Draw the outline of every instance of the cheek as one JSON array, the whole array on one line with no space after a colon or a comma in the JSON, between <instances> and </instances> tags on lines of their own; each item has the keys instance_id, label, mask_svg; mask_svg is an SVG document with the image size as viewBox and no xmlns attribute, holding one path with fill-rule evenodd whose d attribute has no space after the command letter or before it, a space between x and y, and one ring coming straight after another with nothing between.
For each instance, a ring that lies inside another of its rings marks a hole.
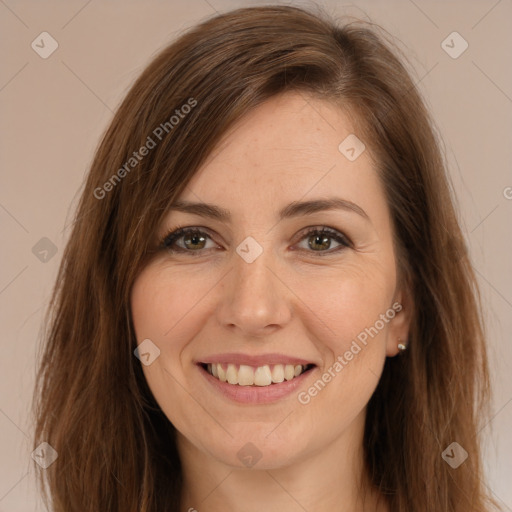
<instances>
[{"instance_id":1,"label":"cheek","mask_svg":"<svg viewBox=\"0 0 512 512\"><path fill-rule=\"evenodd\" d=\"M179 339L183 338L179 334L185 326L192 326L187 320L188 315L192 315L204 292L190 284L195 281L191 278L182 278L176 270L153 268L147 268L139 276L133 286L131 296L131 309L132 317L138 342L148 337L156 342L161 349L174 351L180 347Z\"/></svg>"},{"instance_id":2,"label":"cheek","mask_svg":"<svg viewBox=\"0 0 512 512\"><path fill-rule=\"evenodd\" d=\"M131 296L131 311L137 344L149 339L157 348L151 346L154 353L158 353L157 357L147 366L141 358L141 367L148 385L155 399L163 410L168 411L179 409L180 400L172 405L171 397L180 396L180 387L178 383L183 382L183 353L190 339L194 338L194 333L190 331L196 323L190 321L191 316L186 313L192 310L195 298L190 292L176 293L180 289L175 272L163 272L156 268L149 267L140 274L133 286ZM172 416L171 421L176 420Z\"/></svg>"},{"instance_id":3,"label":"cheek","mask_svg":"<svg viewBox=\"0 0 512 512\"><path fill-rule=\"evenodd\" d=\"M318 272L314 278L304 277L293 286L295 292L308 307L303 310L308 312L303 318L309 318L309 329L320 337L323 347L331 352L333 356L344 352L350 348L351 342L360 335L364 340L364 334L388 311L392 304L394 289L394 274L389 267L383 268L380 263L364 265L346 265L342 268L323 274ZM382 326L380 321L377 326L379 334L386 334L387 322ZM382 340L383 336L378 339Z\"/></svg>"},{"instance_id":4,"label":"cheek","mask_svg":"<svg viewBox=\"0 0 512 512\"><path fill-rule=\"evenodd\" d=\"M131 294L131 313L138 345L145 339L150 339L160 351L158 356L150 365L140 363L147 383L156 401L172 423L179 429L186 431L193 429L194 423L202 419L195 416L190 409L190 396L183 388L188 386L183 365L185 359L183 355L190 341L201 328L202 322L198 322L194 315L199 310L195 307L204 293L195 292L196 288L189 285L193 279L189 276L185 278L179 270L155 266L150 266L143 270L134 283Z\"/></svg>"},{"instance_id":5,"label":"cheek","mask_svg":"<svg viewBox=\"0 0 512 512\"><path fill-rule=\"evenodd\" d=\"M302 405L308 405L307 410L315 416L324 414L326 410L333 411L331 426L346 426L365 405L371 396L378 382L386 356L386 340L389 324L395 313L392 307L394 288L394 274L389 266L384 269L380 264L364 266L347 266L338 272L336 280L324 278L313 280L309 279L303 280L299 293L306 298L309 311L309 329L313 334L317 348L323 355L324 366L318 373L318 377L313 386L302 389L299 401Z\"/></svg>"}]
</instances>

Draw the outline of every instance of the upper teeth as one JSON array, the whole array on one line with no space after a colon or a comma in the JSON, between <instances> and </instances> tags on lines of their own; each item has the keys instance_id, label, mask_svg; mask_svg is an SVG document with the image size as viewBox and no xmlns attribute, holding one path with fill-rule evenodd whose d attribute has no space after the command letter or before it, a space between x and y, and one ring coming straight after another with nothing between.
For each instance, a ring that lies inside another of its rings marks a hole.
<instances>
[{"instance_id":1,"label":"upper teeth","mask_svg":"<svg viewBox=\"0 0 512 512\"><path fill-rule=\"evenodd\" d=\"M223 365L219 363L207 364L207 371L222 382L227 382L230 384L245 386L253 385L260 386L267 386L273 383L280 383L286 380L288 381L298 376L305 370L306 366L286 364L267 365L256 367L245 365L239 365L231 364Z\"/></svg>"}]
</instances>

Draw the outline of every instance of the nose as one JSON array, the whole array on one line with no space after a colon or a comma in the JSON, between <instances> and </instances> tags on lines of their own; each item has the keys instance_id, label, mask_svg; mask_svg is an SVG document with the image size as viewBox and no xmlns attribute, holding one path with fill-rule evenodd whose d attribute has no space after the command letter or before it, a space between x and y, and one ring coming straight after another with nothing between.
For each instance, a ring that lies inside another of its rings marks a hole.
<instances>
[{"instance_id":1,"label":"nose","mask_svg":"<svg viewBox=\"0 0 512 512\"><path fill-rule=\"evenodd\" d=\"M248 337L263 337L281 329L290 321L293 294L283 281L273 260L271 251L264 250L262 254L250 264L237 254L234 255L233 268L223 279L221 285L221 295L217 311L218 321L226 328Z\"/></svg>"}]
</instances>

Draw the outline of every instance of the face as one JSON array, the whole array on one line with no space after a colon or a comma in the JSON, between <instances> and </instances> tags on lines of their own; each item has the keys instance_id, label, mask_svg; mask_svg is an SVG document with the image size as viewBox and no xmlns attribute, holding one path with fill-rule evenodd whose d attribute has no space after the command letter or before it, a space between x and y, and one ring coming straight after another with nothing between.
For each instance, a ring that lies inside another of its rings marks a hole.
<instances>
[{"instance_id":1,"label":"face","mask_svg":"<svg viewBox=\"0 0 512 512\"><path fill-rule=\"evenodd\" d=\"M137 277L131 293L131 308L137 339L149 352L141 367L156 401L179 432L179 443L187 444L208 459L239 467L249 466L258 459L258 468L283 467L329 447L362 429L366 405L377 385L386 357L397 355L397 337L407 338L404 291L397 287L396 259L392 241L392 226L386 199L370 156L354 138L342 143L354 130L345 114L332 104L295 92L272 98L239 121L196 174L179 200L185 203L208 203L226 214L224 218L182 208L169 211L158 233L167 243ZM166 236L178 227L192 228L192 232ZM331 209L315 202L306 207L300 203L333 200ZM372 141L362 141L368 148Z\"/></svg>"}]
</instances>

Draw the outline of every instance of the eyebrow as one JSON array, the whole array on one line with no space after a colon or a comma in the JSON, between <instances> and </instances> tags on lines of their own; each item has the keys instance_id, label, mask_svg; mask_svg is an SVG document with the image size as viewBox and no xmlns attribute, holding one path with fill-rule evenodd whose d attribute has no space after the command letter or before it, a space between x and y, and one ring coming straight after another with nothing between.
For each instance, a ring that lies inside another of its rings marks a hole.
<instances>
[{"instance_id":1,"label":"eyebrow","mask_svg":"<svg viewBox=\"0 0 512 512\"><path fill-rule=\"evenodd\" d=\"M292 218L304 215L310 215L322 211L339 209L357 214L369 221L369 217L365 211L358 205L350 201L336 197L332 197L325 199L321 199L299 202L293 202L281 209L278 214L279 220ZM178 200L170 205L169 209L206 217L225 222L229 222L231 218L231 211L212 204L193 202Z\"/></svg>"}]
</instances>

